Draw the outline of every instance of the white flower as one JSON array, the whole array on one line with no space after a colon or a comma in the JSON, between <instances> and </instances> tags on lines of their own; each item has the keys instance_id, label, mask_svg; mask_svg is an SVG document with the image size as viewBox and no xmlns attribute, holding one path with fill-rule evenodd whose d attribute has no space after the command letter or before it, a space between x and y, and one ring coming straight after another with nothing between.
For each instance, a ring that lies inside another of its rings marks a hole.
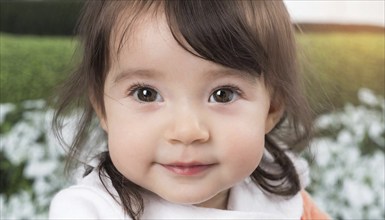
<instances>
[{"instance_id":1,"label":"white flower","mask_svg":"<svg viewBox=\"0 0 385 220\"><path fill-rule=\"evenodd\" d=\"M6 115L11 112L15 109L15 105L11 103L2 103L4 104L0 104L0 125L4 122Z\"/></svg>"},{"instance_id":2,"label":"white flower","mask_svg":"<svg viewBox=\"0 0 385 220\"><path fill-rule=\"evenodd\" d=\"M361 103L367 104L367 105L371 106L375 106L379 105L379 100L372 91L366 88L361 88L358 92L358 97Z\"/></svg>"}]
</instances>

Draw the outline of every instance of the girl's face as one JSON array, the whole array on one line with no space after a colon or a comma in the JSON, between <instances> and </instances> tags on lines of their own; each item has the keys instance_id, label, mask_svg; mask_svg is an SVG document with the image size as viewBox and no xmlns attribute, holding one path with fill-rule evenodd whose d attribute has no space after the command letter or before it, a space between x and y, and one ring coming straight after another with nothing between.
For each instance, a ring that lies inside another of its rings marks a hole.
<instances>
[{"instance_id":1,"label":"girl's face","mask_svg":"<svg viewBox=\"0 0 385 220\"><path fill-rule=\"evenodd\" d=\"M104 91L105 95L104 100L106 113L103 117L98 110L102 128L108 133L108 144L111 158L115 166L126 178L165 199L175 203L192 204L215 208L226 208L227 196L230 188L250 175L259 164L264 150L264 137L273 127L281 115L280 108L271 107L268 91L261 80L195 56L180 47L171 34L165 19L148 19L140 23L118 55L112 59L112 65L106 79Z\"/></svg>"}]
</instances>

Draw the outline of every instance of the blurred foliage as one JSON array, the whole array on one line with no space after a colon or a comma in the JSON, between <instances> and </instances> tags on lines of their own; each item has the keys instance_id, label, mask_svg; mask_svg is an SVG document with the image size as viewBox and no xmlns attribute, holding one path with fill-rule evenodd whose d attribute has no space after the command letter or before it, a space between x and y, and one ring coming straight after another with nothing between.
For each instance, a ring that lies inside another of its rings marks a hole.
<instances>
[{"instance_id":1,"label":"blurred foliage","mask_svg":"<svg viewBox=\"0 0 385 220\"><path fill-rule=\"evenodd\" d=\"M0 152L0 173L1 177L0 184L0 194L6 195L5 196L7 200L11 195L16 193L21 190L33 191L32 190L32 180L29 179L23 176L24 169L26 165L26 161L16 166L10 162L3 152Z\"/></svg>"},{"instance_id":2,"label":"blurred foliage","mask_svg":"<svg viewBox=\"0 0 385 220\"><path fill-rule=\"evenodd\" d=\"M0 41L0 102L17 102L28 99L49 98L53 93L54 87L62 80L67 77L71 70L73 53L76 43L65 37L47 37L25 36L19 36L4 34L0 34Z\"/></svg>"},{"instance_id":3,"label":"blurred foliage","mask_svg":"<svg viewBox=\"0 0 385 220\"><path fill-rule=\"evenodd\" d=\"M384 33L343 33L331 32L329 33L312 33L298 34L298 39L300 43L302 55L301 57L303 74L307 80L307 86L306 90L313 108L318 112L332 111L335 108L341 108L347 102L355 104L359 103L356 95L360 87L365 87L373 90L376 94L380 94L384 95L384 90L385 60L384 56L385 50L385 42Z\"/></svg>"},{"instance_id":4,"label":"blurred foliage","mask_svg":"<svg viewBox=\"0 0 385 220\"><path fill-rule=\"evenodd\" d=\"M49 35L72 35L78 17L83 3L81 0L67 0L63 1L41 0L37 1L15 0L2 0L0 3L0 31L9 33L24 34Z\"/></svg>"},{"instance_id":5,"label":"blurred foliage","mask_svg":"<svg viewBox=\"0 0 385 220\"><path fill-rule=\"evenodd\" d=\"M384 94L384 53L385 47L384 34L380 33L306 33L297 35L301 51L301 61L306 82L306 90L312 106L318 113L340 108L347 102L358 104L356 95L359 88L364 87L371 89L377 94ZM1 89L0 102L16 102L29 99L47 98L52 95L54 86L68 75L75 60L71 58L77 42L67 37L44 37L20 36L0 34L0 46L1 74L0 83Z\"/></svg>"},{"instance_id":6,"label":"blurred foliage","mask_svg":"<svg viewBox=\"0 0 385 220\"><path fill-rule=\"evenodd\" d=\"M385 120L384 116L385 106L385 100L383 96L376 95L370 90L363 88L358 91L359 105L353 105L349 103L337 111L330 112L317 117L315 124L315 129L319 135L311 140L312 152L308 151L305 156L311 161L311 184L307 189L312 195L319 206L335 219L385 219Z\"/></svg>"},{"instance_id":7,"label":"blurred foliage","mask_svg":"<svg viewBox=\"0 0 385 220\"><path fill-rule=\"evenodd\" d=\"M47 213L49 204L54 194L60 189L66 186L72 181L70 176L64 175L64 150L61 149L52 133L51 122L53 110L48 108L44 100L28 100L17 104L9 103L0 103L0 167L0 205L1 209L0 214L0 219L47 219Z\"/></svg>"}]
</instances>

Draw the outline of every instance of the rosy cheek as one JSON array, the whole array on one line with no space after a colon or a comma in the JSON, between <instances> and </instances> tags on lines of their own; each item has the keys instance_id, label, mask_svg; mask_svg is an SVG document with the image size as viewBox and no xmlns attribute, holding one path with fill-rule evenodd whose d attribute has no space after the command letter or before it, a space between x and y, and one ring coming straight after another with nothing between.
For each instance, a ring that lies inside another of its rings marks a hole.
<instances>
[{"instance_id":1,"label":"rosy cheek","mask_svg":"<svg viewBox=\"0 0 385 220\"><path fill-rule=\"evenodd\" d=\"M253 166L258 165L259 162L264 150L264 135L257 135L253 132L247 133L249 132L243 132L245 133L240 132L239 135L234 134L231 138L226 139L224 143L228 146L225 152L221 152L227 155L222 155L227 157L235 163L242 165L246 164L249 166Z\"/></svg>"}]
</instances>

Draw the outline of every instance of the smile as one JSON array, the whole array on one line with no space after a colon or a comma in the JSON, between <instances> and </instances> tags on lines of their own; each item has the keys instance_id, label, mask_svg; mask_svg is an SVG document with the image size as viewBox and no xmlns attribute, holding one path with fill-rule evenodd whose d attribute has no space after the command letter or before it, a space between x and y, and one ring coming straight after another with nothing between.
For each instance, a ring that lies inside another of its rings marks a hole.
<instances>
[{"instance_id":1,"label":"smile","mask_svg":"<svg viewBox=\"0 0 385 220\"><path fill-rule=\"evenodd\" d=\"M170 164L162 164L163 167L175 174L185 176L192 176L200 174L204 172L214 166L216 164L209 164L191 163L174 163Z\"/></svg>"}]
</instances>

